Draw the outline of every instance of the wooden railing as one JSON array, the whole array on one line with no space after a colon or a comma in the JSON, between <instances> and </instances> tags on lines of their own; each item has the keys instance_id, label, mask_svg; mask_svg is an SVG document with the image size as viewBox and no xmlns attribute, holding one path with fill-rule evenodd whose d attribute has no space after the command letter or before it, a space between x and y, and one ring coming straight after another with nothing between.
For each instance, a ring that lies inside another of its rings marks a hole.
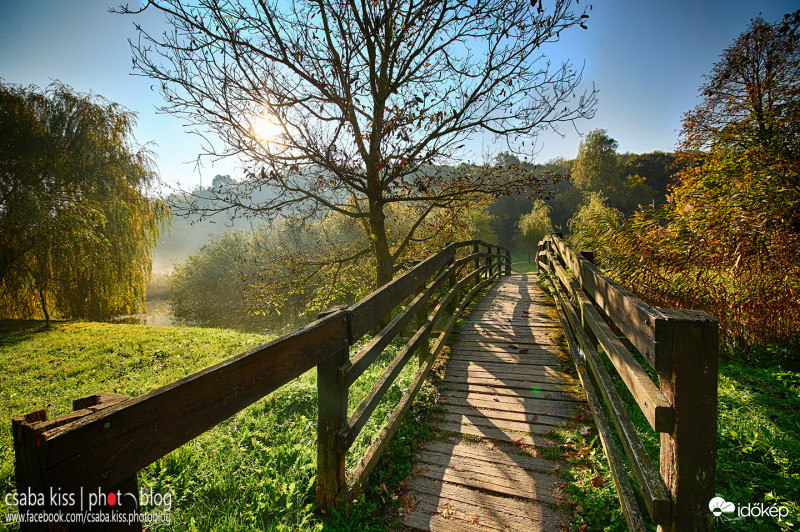
<instances>
[{"instance_id":1,"label":"wooden railing","mask_svg":"<svg viewBox=\"0 0 800 532\"><path fill-rule=\"evenodd\" d=\"M593 266L591 253L576 253L557 235L549 235L539 245L537 264L551 285L558 302L559 315L606 454L629 530L645 530L645 518L639 507L625 467L601 404L601 398L615 427L649 517L662 530L699 531L712 529L712 515L707 504L714 497L717 438L717 390L718 324L714 317L702 312L651 307ZM604 352L654 431L661 433L660 472L650 459L600 355L600 349ZM631 353L635 350L658 372L660 386L656 385Z\"/></svg>"},{"instance_id":2,"label":"wooden railing","mask_svg":"<svg viewBox=\"0 0 800 532\"><path fill-rule=\"evenodd\" d=\"M22 504L19 512L71 512L71 508L50 506L50 490L64 494L90 491L138 493L136 474L141 469L316 366L318 387L318 503L321 508L342 507L357 493L407 411L462 310L478 290L504 273L510 275L510 254L506 249L477 240L451 244L353 306L337 307L321 314L318 320L277 339L134 399L106 392L74 401L72 413L48 421L45 409L12 419L16 460L17 493L44 493L44 507ZM413 381L351 476L345 477L345 454L396 377L416 351L420 366ZM348 387L372 364L388 344L404 330L413 318L417 329L351 416L347 417ZM350 347L370 330L382 326L382 330L351 359ZM23 529L49 529L46 523L23 525ZM431 347L429 337L436 330L440 334Z\"/></svg>"}]
</instances>

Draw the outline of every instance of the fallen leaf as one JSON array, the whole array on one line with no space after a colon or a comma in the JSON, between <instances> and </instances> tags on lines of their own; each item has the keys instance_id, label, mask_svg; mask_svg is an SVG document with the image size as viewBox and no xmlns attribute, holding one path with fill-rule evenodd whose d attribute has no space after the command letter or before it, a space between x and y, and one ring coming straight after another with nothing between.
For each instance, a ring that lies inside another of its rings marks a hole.
<instances>
[{"instance_id":1,"label":"fallen leaf","mask_svg":"<svg viewBox=\"0 0 800 532\"><path fill-rule=\"evenodd\" d=\"M603 486L606 482L606 480L601 477L597 476L596 476L591 479L591 482L592 486L598 488Z\"/></svg>"},{"instance_id":2,"label":"fallen leaf","mask_svg":"<svg viewBox=\"0 0 800 532\"><path fill-rule=\"evenodd\" d=\"M525 354L529 352L529 349L527 348L522 348L524 349L519 349L518 353Z\"/></svg>"},{"instance_id":3,"label":"fallen leaf","mask_svg":"<svg viewBox=\"0 0 800 532\"><path fill-rule=\"evenodd\" d=\"M443 509L440 513L445 519L449 519L451 516L455 511L454 507L449 503L446 503Z\"/></svg>"},{"instance_id":4,"label":"fallen leaf","mask_svg":"<svg viewBox=\"0 0 800 532\"><path fill-rule=\"evenodd\" d=\"M418 474L420 473L429 471L429 468L421 467L422 468L418 468L411 471L412 474Z\"/></svg>"},{"instance_id":5,"label":"fallen leaf","mask_svg":"<svg viewBox=\"0 0 800 532\"><path fill-rule=\"evenodd\" d=\"M478 522L478 517L477 515L473 515L471 518L471 522L474 524L477 524Z\"/></svg>"}]
</instances>

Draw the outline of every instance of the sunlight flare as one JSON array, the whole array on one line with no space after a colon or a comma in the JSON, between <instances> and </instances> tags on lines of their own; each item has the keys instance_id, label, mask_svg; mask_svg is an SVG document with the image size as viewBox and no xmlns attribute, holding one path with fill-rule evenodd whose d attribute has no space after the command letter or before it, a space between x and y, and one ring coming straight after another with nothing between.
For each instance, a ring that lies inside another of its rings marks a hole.
<instances>
[{"instance_id":1,"label":"sunlight flare","mask_svg":"<svg viewBox=\"0 0 800 532\"><path fill-rule=\"evenodd\" d=\"M272 142L276 140L281 136L283 129L277 118L269 114L265 113L255 118L252 125L253 132L256 138L263 143Z\"/></svg>"}]
</instances>

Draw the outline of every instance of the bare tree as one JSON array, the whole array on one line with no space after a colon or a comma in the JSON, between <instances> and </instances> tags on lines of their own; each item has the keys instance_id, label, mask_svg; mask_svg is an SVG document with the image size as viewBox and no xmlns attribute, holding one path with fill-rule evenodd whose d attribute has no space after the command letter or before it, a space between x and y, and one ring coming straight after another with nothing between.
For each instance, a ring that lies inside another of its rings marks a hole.
<instances>
[{"instance_id":1,"label":"bare tree","mask_svg":"<svg viewBox=\"0 0 800 532\"><path fill-rule=\"evenodd\" d=\"M414 242L416 231L435 208L458 209L481 197L538 190L540 183L531 171L486 166L463 171L440 172L441 166L458 162L466 142L476 134L495 134L500 148L520 154L541 129L592 116L597 99L594 89L575 96L583 72L568 63L553 66L539 49L558 40L561 32L586 23L586 9L574 11L571 0L556 0L549 5L533 0L353 0L279 1L151 0L142 10L118 9L127 14L153 8L166 14L171 30L158 36L137 25L139 40L132 44L135 70L157 80L167 103L163 109L184 118L202 134L213 131L224 145L207 147L209 156L240 156L249 171L245 182L213 192L216 208L203 201L205 210L232 209L270 218L284 212L305 218L334 210L361 223L365 235L364 247L353 259L372 254L375 260L377 287L391 280L396 263ZM385 223L385 208L396 203L412 204L416 219L406 234L390 246ZM252 191L266 187L275 190L268 200L251 201Z\"/></svg>"}]
</instances>

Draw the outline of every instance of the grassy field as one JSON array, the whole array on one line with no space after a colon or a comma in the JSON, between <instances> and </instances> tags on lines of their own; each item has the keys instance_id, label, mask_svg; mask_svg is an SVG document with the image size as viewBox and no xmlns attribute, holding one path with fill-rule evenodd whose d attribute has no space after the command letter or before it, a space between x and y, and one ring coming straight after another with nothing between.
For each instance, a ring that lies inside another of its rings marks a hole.
<instances>
[{"instance_id":1,"label":"grassy field","mask_svg":"<svg viewBox=\"0 0 800 532\"><path fill-rule=\"evenodd\" d=\"M512 271L518 273L535 273L537 270L537 266L535 262L535 256L532 257L530 264L528 261L528 257L520 255L512 254Z\"/></svg>"},{"instance_id":2,"label":"grassy field","mask_svg":"<svg viewBox=\"0 0 800 532\"><path fill-rule=\"evenodd\" d=\"M406 422L393 441L387 454L373 474L363 496L347 515L322 516L315 512L316 438L316 376L313 370L139 472L140 489L172 494L172 526L152 526L151 530L352 530L356 522L360 530L387 530L393 520L389 507L397 504L389 494L409 472L415 446L408 444L431 430L416 420L425 415L426 402L433 389L424 387ZM69 411L72 399L103 391L135 396L199 370L269 339L264 336L214 329L83 323L58 324L48 330L7 322L0 325L0 414L5 420L46 406L52 417ZM352 470L413 376L414 368L411 363L397 380L348 454L347 468ZM14 489L12 439L9 421L5 421L0 432L0 488L3 498ZM351 413L398 350L400 343L387 349L383 356L351 387L350 404ZM1 514L16 511L2 503Z\"/></svg>"}]
</instances>

